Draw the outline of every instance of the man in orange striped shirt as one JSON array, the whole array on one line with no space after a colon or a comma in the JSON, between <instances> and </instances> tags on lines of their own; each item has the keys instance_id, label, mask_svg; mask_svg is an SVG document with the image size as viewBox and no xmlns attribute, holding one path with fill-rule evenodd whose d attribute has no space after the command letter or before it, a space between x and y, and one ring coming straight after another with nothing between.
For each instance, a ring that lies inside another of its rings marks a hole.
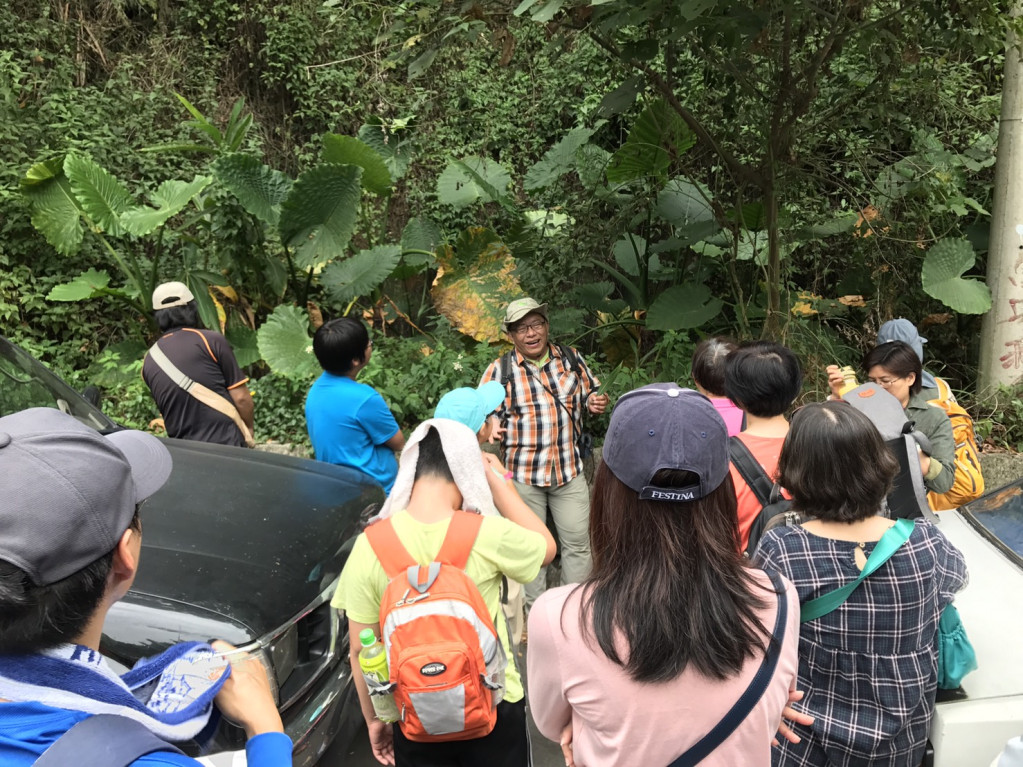
<instances>
[{"instance_id":1,"label":"man in orange striped shirt","mask_svg":"<svg viewBox=\"0 0 1023 767\"><path fill-rule=\"evenodd\" d=\"M577 350L549 341L547 306L529 297L510 302L503 325L515 348L491 364L484 373L481 384L493 380L504 383L507 395L497 414L506 427L502 441L506 456L506 464L521 497L541 519L546 520L549 508L558 532L561 549L562 583L579 582L588 575L591 564L588 532L589 490L584 476L579 444L584 409L595 415L606 411L609 396L595 394L599 384ZM526 602L528 607L546 588L546 571L544 567L536 580L526 586Z\"/></svg>"}]
</instances>

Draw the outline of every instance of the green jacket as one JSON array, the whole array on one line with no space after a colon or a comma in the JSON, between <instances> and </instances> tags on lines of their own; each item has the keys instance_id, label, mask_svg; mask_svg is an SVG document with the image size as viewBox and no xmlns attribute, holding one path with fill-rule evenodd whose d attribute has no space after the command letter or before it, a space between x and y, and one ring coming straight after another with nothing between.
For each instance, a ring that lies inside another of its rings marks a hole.
<instances>
[{"instance_id":1,"label":"green jacket","mask_svg":"<svg viewBox=\"0 0 1023 767\"><path fill-rule=\"evenodd\" d=\"M930 441L932 449L930 470L924 478L924 483L928 490L941 494L949 491L953 485L955 468L955 443L951 423L946 413L941 407L929 404L928 399L935 396L934 390L923 390L919 393L911 396L905 411L907 418L915 422L917 430L927 436Z\"/></svg>"}]
</instances>

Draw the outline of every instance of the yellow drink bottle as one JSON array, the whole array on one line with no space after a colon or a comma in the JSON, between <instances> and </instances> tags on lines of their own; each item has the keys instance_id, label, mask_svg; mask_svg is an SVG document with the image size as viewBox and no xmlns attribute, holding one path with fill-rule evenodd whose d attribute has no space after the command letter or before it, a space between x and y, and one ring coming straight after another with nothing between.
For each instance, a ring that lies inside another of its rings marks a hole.
<instances>
[{"instance_id":1,"label":"yellow drink bottle","mask_svg":"<svg viewBox=\"0 0 1023 767\"><path fill-rule=\"evenodd\" d=\"M383 645L376 637L372 629L362 629L359 636L362 646L359 653L359 664L370 692L370 698L377 718L384 722L395 722L401 718L392 693L375 691L389 684L389 674L386 651Z\"/></svg>"},{"instance_id":2,"label":"yellow drink bottle","mask_svg":"<svg viewBox=\"0 0 1023 767\"><path fill-rule=\"evenodd\" d=\"M843 384L840 390L840 395L843 395L847 392L857 387L859 384L856 377L855 370L850 366L845 366L840 369L843 379Z\"/></svg>"}]
</instances>

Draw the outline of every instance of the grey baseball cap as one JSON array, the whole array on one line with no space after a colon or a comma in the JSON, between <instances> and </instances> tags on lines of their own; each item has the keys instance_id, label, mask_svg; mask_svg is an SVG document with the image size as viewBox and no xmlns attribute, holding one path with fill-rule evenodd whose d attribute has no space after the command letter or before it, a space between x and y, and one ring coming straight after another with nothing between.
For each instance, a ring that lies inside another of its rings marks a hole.
<instances>
[{"instance_id":1,"label":"grey baseball cap","mask_svg":"<svg viewBox=\"0 0 1023 767\"><path fill-rule=\"evenodd\" d=\"M901 341L909 345L915 352L922 363L924 358L923 349L923 344L927 343L927 339L921 336L916 327L910 320L903 318L898 318L884 323L878 331L876 345L897 341ZM926 371L922 371L921 384L925 388L935 388L937 385L932 374Z\"/></svg>"},{"instance_id":2,"label":"grey baseball cap","mask_svg":"<svg viewBox=\"0 0 1023 767\"><path fill-rule=\"evenodd\" d=\"M157 310L175 307L185 305L194 300L194 296L186 285L181 282L175 281L163 283L155 288L152 298L153 309Z\"/></svg>"},{"instance_id":3,"label":"grey baseball cap","mask_svg":"<svg viewBox=\"0 0 1023 767\"><path fill-rule=\"evenodd\" d=\"M728 434L724 421L708 398L693 390L680 387L674 383L656 383L625 393L615 405L603 449L603 460L614 475L643 499L677 502L695 500L706 496L720 486L729 472ZM685 487L658 487L652 484L653 476L662 469L687 470L698 476L698 483Z\"/></svg>"},{"instance_id":4,"label":"grey baseball cap","mask_svg":"<svg viewBox=\"0 0 1023 767\"><path fill-rule=\"evenodd\" d=\"M508 304L503 322L504 330L508 331L510 325L515 323L530 313L536 312L540 314L548 320L547 303L538 303L535 299L528 297L515 300Z\"/></svg>"},{"instance_id":5,"label":"grey baseball cap","mask_svg":"<svg viewBox=\"0 0 1023 767\"><path fill-rule=\"evenodd\" d=\"M137 504L156 492L169 478L172 464L170 454L159 439L141 431L123 430L104 436L70 416L52 408L34 408L0 418L0 558L24 570L36 585L49 585L70 576L113 550L132 520Z\"/></svg>"}]
</instances>

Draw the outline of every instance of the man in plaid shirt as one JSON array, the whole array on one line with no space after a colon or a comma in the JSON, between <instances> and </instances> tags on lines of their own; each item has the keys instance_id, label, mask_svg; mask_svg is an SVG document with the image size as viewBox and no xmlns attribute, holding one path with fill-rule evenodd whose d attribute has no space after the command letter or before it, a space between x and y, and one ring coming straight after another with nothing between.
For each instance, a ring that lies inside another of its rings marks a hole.
<instances>
[{"instance_id":1,"label":"man in plaid shirt","mask_svg":"<svg viewBox=\"0 0 1023 767\"><path fill-rule=\"evenodd\" d=\"M503 325L515 348L491 364L484 373L481 383L493 380L503 382L507 392L506 399L496 412L505 427L502 443L506 453L506 464L520 496L540 518L546 520L549 507L559 535L561 548L562 584L579 582L589 574L591 564L588 532L589 520L589 489L585 480L578 442L582 431L583 408L594 414L604 413L609 401L608 396L594 394L599 384L576 349L549 342L547 305L537 303L533 298L522 298L508 304ZM529 606L546 588L546 567L535 581L526 586L526 602Z\"/></svg>"}]
</instances>

